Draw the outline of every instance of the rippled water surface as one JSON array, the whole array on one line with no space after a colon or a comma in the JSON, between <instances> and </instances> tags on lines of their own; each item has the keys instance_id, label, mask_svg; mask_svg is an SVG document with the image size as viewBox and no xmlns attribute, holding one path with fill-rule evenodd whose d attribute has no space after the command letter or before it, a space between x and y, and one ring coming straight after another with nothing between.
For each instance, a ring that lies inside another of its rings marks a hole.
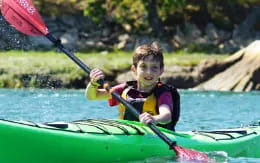
<instances>
[{"instance_id":1,"label":"rippled water surface","mask_svg":"<svg viewBox=\"0 0 260 163\"><path fill-rule=\"evenodd\" d=\"M88 101L84 96L84 90L38 90L40 89L28 90L0 89L0 119L19 120L27 120L37 122L64 121L69 121L85 119L106 118L106 119L117 118L117 108L115 107L110 108L106 101ZM180 91L181 95L181 117L176 129L185 131L190 130L215 129L238 127L239 126L247 125L252 122L260 120L260 92L241 93L223 92L208 92L188 91ZM248 162L252 163L260 162L260 159L256 158L227 158L227 162L235 163ZM167 158L156 158L143 161L146 162L174 162ZM225 162L221 157L221 161Z\"/></svg>"}]
</instances>

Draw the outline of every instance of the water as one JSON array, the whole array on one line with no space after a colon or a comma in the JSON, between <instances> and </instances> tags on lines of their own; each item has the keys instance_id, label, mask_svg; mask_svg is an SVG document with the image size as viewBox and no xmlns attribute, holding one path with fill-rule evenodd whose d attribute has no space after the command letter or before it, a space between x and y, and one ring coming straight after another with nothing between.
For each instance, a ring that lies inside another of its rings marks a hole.
<instances>
[{"instance_id":1,"label":"water","mask_svg":"<svg viewBox=\"0 0 260 163\"><path fill-rule=\"evenodd\" d=\"M43 90L38 89L28 90L0 89L0 119L17 120L25 120L37 122L66 121L70 121L86 119L101 119L99 118L113 119L117 118L117 108L115 107L110 108L106 101L89 101L84 96L84 90L53 90L49 89ZM260 120L260 92L239 93L225 92L209 92L187 91L180 91L181 95L181 117L179 122L176 127L176 130L183 130L181 131L193 130L216 129L236 127L246 125L252 122ZM260 162L260 158L226 158L222 156L216 156L220 162L228 162L235 163L248 162L253 163ZM172 163L171 158L153 158L140 162L163 162Z\"/></svg>"}]
</instances>

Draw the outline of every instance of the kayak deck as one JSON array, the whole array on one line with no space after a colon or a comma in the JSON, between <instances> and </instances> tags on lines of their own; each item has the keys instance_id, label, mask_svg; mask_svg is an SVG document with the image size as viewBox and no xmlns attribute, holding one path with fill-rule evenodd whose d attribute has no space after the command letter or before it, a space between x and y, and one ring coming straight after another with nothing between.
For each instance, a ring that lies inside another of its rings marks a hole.
<instances>
[{"instance_id":1,"label":"kayak deck","mask_svg":"<svg viewBox=\"0 0 260 163\"><path fill-rule=\"evenodd\" d=\"M223 151L227 152L229 156L236 157L260 157L260 151L256 149L260 146L260 122L259 122L243 128L228 129L224 129L204 131L175 132L174 132L161 128L159 129L162 131L169 137L178 142L178 145L185 147L207 152L212 151ZM65 122L47 123L45 125L58 128L62 128L67 131L70 131L82 133L103 134L112 135L149 135L155 137L157 137L148 127L138 122L121 120L111 120L105 119L99 120L89 119L81 121L76 121L69 123ZM240 147L245 145L247 148Z\"/></svg>"},{"instance_id":2,"label":"kayak deck","mask_svg":"<svg viewBox=\"0 0 260 163\"><path fill-rule=\"evenodd\" d=\"M0 144L2 148L0 150L0 157L7 162L13 163L24 162L61 162L65 163L78 162L109 162L139 160L151 157L157 157L168 156L175 157L174 151L169 149L168 145L158 138L148 127L138 122L119 120L98 120L91 119L71 122L53 122L44 124L25 121L12 121L0 120ZM212 131L201 131L173 132L163 128L159 128L165 135L174 141L180 146L205 152L218 151L225 151L230 157L253 157L260 158L260 127L258 122L257 124L241 128L216 130ZM16 157L11 157L16 150L20 151Z\"/></svg>"}]
</instances>

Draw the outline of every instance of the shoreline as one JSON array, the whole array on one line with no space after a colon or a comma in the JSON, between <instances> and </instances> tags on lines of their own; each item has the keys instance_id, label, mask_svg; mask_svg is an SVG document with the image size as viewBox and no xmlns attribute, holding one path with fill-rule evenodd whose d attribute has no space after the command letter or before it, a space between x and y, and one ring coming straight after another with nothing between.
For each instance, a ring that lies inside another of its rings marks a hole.
<instances>
[{"instance_id":1,"label":"shoreline","mask_svg":"<svg viewBox=\"0 0 260 163\"><path fill-rule=\"evenodd\" d=\"M73 88L78 89L85 88L88 81L88 75L73 62L62 53L51 51L2 51L0 54L0 88ZM91 68L97 67L103 70L106 76L105 80L112 84L116 84L116 78L130 70L132 52L92 52L90 53L76 53L75 55ZM176 65L180 67L186 67L195 66L205 59L217 59L222 60L228 56L226 55L209 55L201 53L191 53L187 54L183 53L165 53L165 68L173 66L171 65ZM103 60L99 60L101 56Z\"/></svg>"}]
</instances>

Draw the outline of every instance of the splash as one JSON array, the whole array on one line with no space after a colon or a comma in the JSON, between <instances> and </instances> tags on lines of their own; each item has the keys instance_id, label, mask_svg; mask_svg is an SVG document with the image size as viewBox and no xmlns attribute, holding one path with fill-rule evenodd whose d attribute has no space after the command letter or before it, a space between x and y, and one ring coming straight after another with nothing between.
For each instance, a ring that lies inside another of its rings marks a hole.
<instances>
[{"instance_id":1,"label":"splash","mask_svg":"<svg viewBox=\"0 0 260 163\"><path fill-rule=\"evenodd\" d=\"M174 149L177 155L178 159L178 161L189 161L203 163L211 162L212 160L204 153L189 149L183 148L179 146L175 146Z\"/></svg>"},{"instance_id":2,"label":"splash","mask_svg":"<svg viewBox=\"0 0 260 163\"><path fill-rule=\"evenodd\" d=\"M226 152L222 151L215 151L213 152L208 152L207 154L211 159L215 160L216 163L227 163L228 161L228 154Z\"/></svg>"}]
</instances>

